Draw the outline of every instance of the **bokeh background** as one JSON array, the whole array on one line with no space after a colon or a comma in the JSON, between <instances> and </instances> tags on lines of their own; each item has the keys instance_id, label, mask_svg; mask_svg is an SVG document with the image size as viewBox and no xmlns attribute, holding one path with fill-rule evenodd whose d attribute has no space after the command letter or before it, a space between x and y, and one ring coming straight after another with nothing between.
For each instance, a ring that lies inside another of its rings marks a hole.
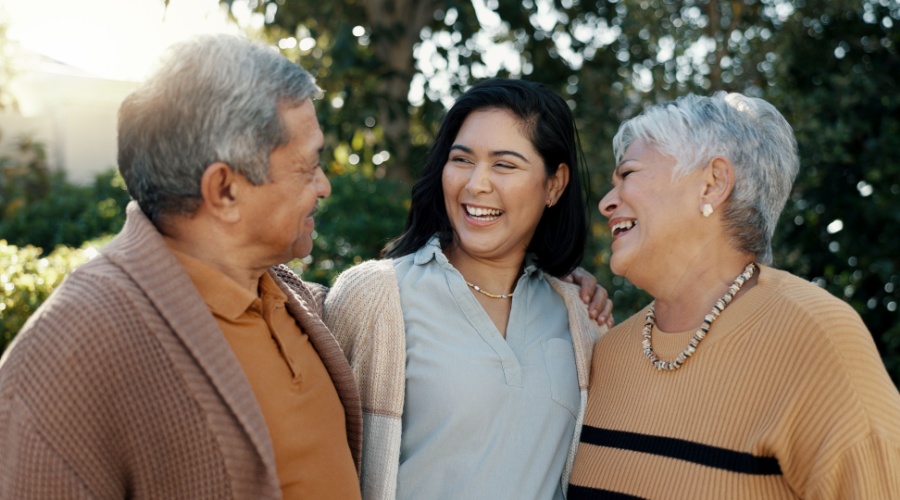
<instances>
[{"instance_id":1,"label":"bokeh background","mask_svg":"<svg viewBox=\"0 0 900 500\"><path fill-rule=\"evenodd\" d=\"M648 105L691 92L736 91L767 99L779 108L793 126L800 146L801 170L775 239L775 265L812 281L853 306L864 319L895 382L900 384L900 275L900 3L894 0L520 0L229 0L67 1L61 22L48 1L30 0L30 13L8 4L0 19L0 119L0 134L8 127L0 159L0 349L4 348L24 321L73 266L87 259L121 226L126 195L114 170L114 160L74 168L70 143L107 144L115 136L108 123L92 131L92 140L59 137L60 124L22 129L22 89L37 89L20 54L74 68L85 78L96 76L128 83L139 81L162 47L195 31L232 31L265 41L315 74L324 92L317 106L327 140L326 162L334 190L319 218L313 254L292 264L307 279L328 284L344 268L379 255L380 248L403 227L410 189L444 110L472 83L496 75L546 82L567 99L577 118L591 181L591 236L584 264L612 294L619 322L648 302L646 294L608 272L609 232L595 205L608 189L613 161L610 142L619 124ZM63 95L48 108L58 110L79 97Z\"/></svg>"}]
</instances>

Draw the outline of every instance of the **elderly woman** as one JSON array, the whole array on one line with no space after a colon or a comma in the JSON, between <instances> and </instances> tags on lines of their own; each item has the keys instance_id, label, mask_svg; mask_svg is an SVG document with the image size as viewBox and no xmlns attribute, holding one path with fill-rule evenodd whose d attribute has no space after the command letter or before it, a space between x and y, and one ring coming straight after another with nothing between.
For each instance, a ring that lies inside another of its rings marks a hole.
<instances>
[{"instance_id":1,"label":"elderly woman","mask_svg":"<svg viewBox=\"0 0 900 500\"><path fill-rule=\"evenodd\" d=\"M711 97L687 96L651 107L621 126L613 142L617 162L612 189L599 204L613 234L611 269L654 297L652 304L605 335L595 346L587 411L567 498L779 499L800 498L900 498L900 396L888 376L864 323L849 306L809 282L772 267L771 237L798 170L797 146L789 124L771 104L756 98L721 93Z\"/></svg>"}]
</instances>

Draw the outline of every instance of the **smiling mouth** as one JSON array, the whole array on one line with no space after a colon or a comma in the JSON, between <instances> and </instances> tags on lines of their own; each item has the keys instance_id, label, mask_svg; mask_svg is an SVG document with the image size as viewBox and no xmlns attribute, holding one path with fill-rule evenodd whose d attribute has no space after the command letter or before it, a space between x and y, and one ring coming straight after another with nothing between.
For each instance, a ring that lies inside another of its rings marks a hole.
<instances>
[{"instance_id":1,"label":"smiling mouth","mask_svg":"<svg viewBox=\"0 0 900 500\"><path fill-rule=\"evenodd\" d=\"M614 238L626 232L638 224L636 220L630 220L628 221L622 221L615 224L611 227L611 231Z\"/></svg>"},{"instance_id":2,"label":"smiling mouth","mask_svg":"<svg viewBox=\"0 0 900 500\"><path fill-rule=\"evenodd\" d=\"M489 208L473 207L468 205L464 205L465 210L468 215L473 218L480 221L492 221L498 219L504 213L502 210Z\"/></svg>"}]
</instances>

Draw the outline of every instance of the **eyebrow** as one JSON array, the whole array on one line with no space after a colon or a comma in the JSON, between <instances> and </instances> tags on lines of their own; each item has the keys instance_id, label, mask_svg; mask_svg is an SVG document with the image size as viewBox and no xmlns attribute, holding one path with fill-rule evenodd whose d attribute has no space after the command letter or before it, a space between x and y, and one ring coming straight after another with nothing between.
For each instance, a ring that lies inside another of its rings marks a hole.
<instances>
[{"instance_id":1,"label":"eyebrow","mask_svg":"<svg viewBox=\"0 0 900 500\"><path fill-rule=\"evenodd\" d=\"M621 177L621 173L620 172L623 165L631 161L634 161L634 159L624 159L618 164L617 164L612 173L612 178L614 181L617 177Z\"/></svg>"},{"instance_id":2,"label":"eyebrow","mask_svg":"<svg viewBox=\"0 0 900 500\"><path fill-rule=\"evenodd\" d=\"M511 150L497 150L490 152L490 156L494 157L499 156L505 156L507 155L516 157L527 163L531 163L526 157L519 153L515 151ZM470 148L466 146L458 144L453 144L450 149L451 151L456 150L460 150L469 154L474 154L474 151Z\"/></svg>"}]
</instances>

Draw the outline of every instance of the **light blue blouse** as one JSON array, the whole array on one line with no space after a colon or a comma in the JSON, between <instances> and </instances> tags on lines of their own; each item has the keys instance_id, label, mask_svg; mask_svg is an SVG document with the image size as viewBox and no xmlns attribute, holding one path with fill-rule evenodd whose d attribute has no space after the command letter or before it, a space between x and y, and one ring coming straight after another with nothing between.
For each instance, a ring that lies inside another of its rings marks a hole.
<instances>
[{"instance_id":1,"label":"light blue blouse","mask_svg":"<svg viewBox=\"0 0 900 500\"><path fill-rule=\"evenodd\" d=\"M397 499L563 499L561 477L572 438L580 400L573 348L565 303L534 265L528 264L516 285L505 340L471 292L460 274L448 261L435 237L416 253L395 260L407 340L406 388Z\"/></svg>"}]
</instances>

